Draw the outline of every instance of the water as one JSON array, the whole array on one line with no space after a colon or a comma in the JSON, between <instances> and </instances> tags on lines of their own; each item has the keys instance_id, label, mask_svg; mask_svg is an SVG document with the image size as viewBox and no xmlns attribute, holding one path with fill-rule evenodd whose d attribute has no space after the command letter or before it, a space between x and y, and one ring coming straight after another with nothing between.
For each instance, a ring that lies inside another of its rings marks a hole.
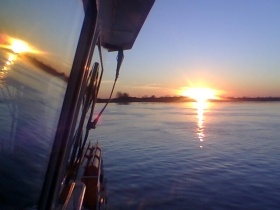
<instances>
[{"instance_id":1,"label":"water","mask_svg":"<svg viewBox=\"0 0 280 210\"><path fill-rule=\"evenodd\" d=\"M7 62L11 56L15 56L13 53L0 51L0 150L0 209L24 209L35 206L38 202L48 164L57 123L60 111L66 84L58 78L52 77L25 60L23 56L19 56L12 62Z\"/></svg>"},{"instance_id":2,"label":"water","mask_svg":"<svg viewBox=\"0 0 280 210\"><path fill-rule=\"evenodd\" d=\"M280 102L258 103L250 103L212 103L204 111L202 118L200 113L198 113L194 103L162 104L133 104L126 106L111 104L95 132L94 140L99 140L103 146L104 154L105 169L108 181L109 195L109 209L280 209L280 141L279 137L280 117Z\"/></svg>"},{"instance_id":3,"label":"water","mask_svg":"<svg viewBox=\"0 0 280 210\"><path fill-rule=\"evenodd\" d=\"M280 130L280 102L250 102L226 103L210 103L205 107L192 103L133 103L129 105L110 104L98 124L97 129L92 131L90 138L93 142L98 140L103 147L103 154L106 174L108 182L109 202L108 209L195 209L280 209ZM0 209L22 209L36 205L42 188L43 180L66 85L58 79L44 73L19 57L9 72L0 78L2 83L0 95L0 152ZM101 109L102 104L98 104L97 109ZM0 64L5 65L4 58Z\"/></svg>"}]
</instances>

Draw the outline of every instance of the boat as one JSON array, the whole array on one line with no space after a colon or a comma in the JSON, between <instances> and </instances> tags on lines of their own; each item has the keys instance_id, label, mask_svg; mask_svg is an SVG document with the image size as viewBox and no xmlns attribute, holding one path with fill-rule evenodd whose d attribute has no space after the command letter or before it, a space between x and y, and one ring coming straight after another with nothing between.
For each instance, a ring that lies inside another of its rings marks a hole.
<instances>
[{"instance_id":1,"label":"boat","mask_svg":"<svg viewBox=\"0 0 280 210\"><path fill-rule=\"evenodd\" d=\"M18 1L3 3L0 10L0 23L5 26L0 30L0 118L1 122L0 157L0 165L3 169L0 174L5 180L0 181L0 209L7 209L106 209L108 201L107 181L105 175L103 164L103 156L100 142L90 140L91 131L95 129L101 116L111 99L124 57L124 51L131 49L153 5L156 0L101 0L65 1L57 2L53 0L44 3L34 0L29 3ZM111 92L107 102L98 114L94 112L103 75L104 68L103 53L105 49L109 53L117 53L117 59L115 77ZM74 49L69 71L64 70L61 59L71 58L66 48ZM77 29L72 34L64 31L75 25L75 21L79 22ZM51 49L58 54L50 55L47 49ZM82 15L68 12L78 10ZM76 40L72 43L66 40Z\"/></svg>"}]
</instances>

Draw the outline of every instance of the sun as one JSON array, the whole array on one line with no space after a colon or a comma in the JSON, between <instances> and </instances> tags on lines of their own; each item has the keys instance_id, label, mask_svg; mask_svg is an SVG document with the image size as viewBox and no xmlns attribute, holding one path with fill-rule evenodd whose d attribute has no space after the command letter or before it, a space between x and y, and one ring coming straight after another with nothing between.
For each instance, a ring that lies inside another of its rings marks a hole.
<instances>
[{"instance_id":1,"label":"sun","mask_svg":"<svg viewBox=\"0 0 280 210\"><path fill-rule=\"evenodd\" d=\"M204 102L208 100L215 99L217 99L217 91L213 89L209 88L187 88L183 93L183 95L193 99L197 101L198 102Z\"/></svg>"},{"instance_id":2,"label":"sun","mask_svg":"<svg viewBox=\"0 0 280 210\"><path fill-rule=\"evenodd\" d=\"M12 51L12 52L16 54L27 53L39 53L39 51L34 48L29 44L26 42L22 40L7 36L8 35L2 35L0 38L2 38L1 42L0 43L0 48L8 49Z\"/></svg>"},{"instance_id":3,"label":"sun","mask_svg":"<svg viewBox=\"0 0 280 210\"><path fill-rule=\"evenodd\" d=\"M12 42L10 47L13 52L16 53L30 52L31 50L31 49L27 43L23 41L16 39L15 38Z\"/></svg>"}]
</instances>

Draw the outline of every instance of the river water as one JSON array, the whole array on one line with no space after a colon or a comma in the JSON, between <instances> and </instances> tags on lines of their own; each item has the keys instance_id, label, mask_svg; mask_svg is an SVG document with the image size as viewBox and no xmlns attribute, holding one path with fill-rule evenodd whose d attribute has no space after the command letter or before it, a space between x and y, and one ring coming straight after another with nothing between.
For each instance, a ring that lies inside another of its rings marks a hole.
<instances>
[{"instance_id":1,"label":"river water","mask_svg":"<svg viewBox=\"0 0 280 210\"><path fill-rule=\"evenodd\" d=\"M148 103L144 104L138 103L127 105L110 104L98 127L93 133L93 141L97 140L103 145L106 176L108 180L109 202L109 209L261 209L280 209L280 130L280 102L244 102L234 103L226 102L224 103L209 103L204 110L197 110L196 103Z\"/></svg>"},{"instance_id":2,"label":"river water","mask_svg":"<svg viewBox=\"0 0 280 210\"><path fill-rule=\"evenodd\" d=\"M224 102L200 104L190 103L133 103L126 105L110 104L102 116L96 129L92 131L89 138L94 142L99 141L103 148L104 166L107 179L109 196L108 209L148 209L189 209L194 210L203 209L260 209L280 209L280 102ZM19 56L16 63L7 65L7 60L1 58L1 63L0 96L0 209L24 209L37 205L47 166L66 85L63 81L37 69L31 64ZM101 110L102 104L98 104L97 109ZM9 60L9 53L5 53Z\"/></svg>"}]
</instances>

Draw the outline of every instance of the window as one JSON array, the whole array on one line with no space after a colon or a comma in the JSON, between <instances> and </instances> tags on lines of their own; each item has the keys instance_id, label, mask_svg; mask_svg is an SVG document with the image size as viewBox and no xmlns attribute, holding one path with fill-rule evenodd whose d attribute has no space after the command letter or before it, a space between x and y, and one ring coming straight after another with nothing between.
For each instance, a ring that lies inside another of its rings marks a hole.
<instances>
[{"instance_id":1,"label":"window","mask_svg":"<svg viewBox=\"0 0 280 210\"><path fill-rule=\"evenodd\" d=\"M0 2L0 178L0 209L5 208L21 209L37 205L45 176L55 133L66 88L68 79L83 21L84 15L82 1L75 0L47 1L31 0L27 1L17 0Z\"/></svg>"}]
</instances>

